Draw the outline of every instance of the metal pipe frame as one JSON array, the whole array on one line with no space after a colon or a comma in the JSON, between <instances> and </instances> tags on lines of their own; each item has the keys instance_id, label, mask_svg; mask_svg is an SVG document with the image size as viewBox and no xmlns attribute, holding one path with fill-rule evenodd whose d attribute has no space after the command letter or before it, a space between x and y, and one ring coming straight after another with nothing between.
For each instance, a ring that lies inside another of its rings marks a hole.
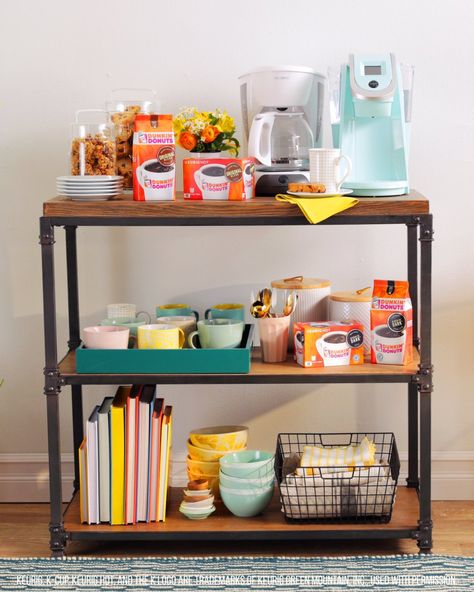
<instances>
[{"instance_id":1,"label":"metal pipe frame","mask_svg":"<svg viewBox=\"0 0 474 592\"><path fill-rule=\"evenodd\" d=\"M59 395L61 388L61 383L57 361L56 307L55 300L54 263L54 228L50 219L40 218L40 240L42 256L43 300L44 330L45 362L44 372L45 380L44 392L47 402L48 457L49 465L50 513L50 546L53 556L63 556L66 537L63 523L62 508L62 489L61 474L60 441Z\"/></svg>"},{"instance_id":2,"label":"metal pipe frame","mask_svg":"<svg viewBox=\"0 0 474 592\"><path fill-rule=\"evenodd\" d=\"M80 333L79 310L78 281L77 253L76 226L65 226L66 246L67 282L68 304L69 334L68 350L75 350L81 344ZM78 451L83 438L83 417L82 384L71 385L72 414L74 457L74 480L73 487L76 492L79 488L79 466Z\"/></svg>"},{"instance_id":3,"label":"metal pipe frame","mask_svg":"<svg viewBox=\"0 0 474 592\"><path fill-rule=\"evenodd\" d=\"M265 540L366 539L415 538L421 552L430 552L432 545L431 494L431 395L432 391L431 334L432 215L417 216L339 216L323 221L323 225L402 224L407 225L407 270L413 304L414 328L414 345L420 348L420 362L418 374L412 375L349 376L319 377L303 376L301 380L289 377L255 377L250 381L247 375L212 376L134 375L101 375L61 376L58 368L54 265L54 226L65 226L68 294L69 332L68 349L73 350L80 344L80 338L76 226L201 226L306 225L306 220L299 218L294 219L269 217L239 218L157 218L114 217L80 218L44 217L40 219L40 241L42 253L45 360L45 393L47 397L48 445L50 480L50 545L53 556L63 556L67 540ZM411 530L348 530L308 532L298 530L282 533L261 530L244 533L229 532L203 533L198 531L190 533L149 533L100 531L88 532L76 531L66 532L63 526L60 449L59 394L63 385L70 384L72 389L72 402L75 469L75 490L79 485L77 450L83 438L82 384L116 384L133 381L139 383L182 384L299 383L336 382L344 383L365 382L408 383L408 408L409 454L407 486L419 488L419 516L418 527ZM420 265L418 265L418 240L420 244Z\"/></svg>"}]
</instances>

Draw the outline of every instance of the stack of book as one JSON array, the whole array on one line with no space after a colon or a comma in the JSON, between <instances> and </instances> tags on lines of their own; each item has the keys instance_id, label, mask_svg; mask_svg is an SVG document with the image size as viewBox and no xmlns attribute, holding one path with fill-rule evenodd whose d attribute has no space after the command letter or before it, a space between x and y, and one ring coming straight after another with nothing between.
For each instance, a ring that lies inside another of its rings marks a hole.
<instances>
[{"instance_id":1,"label":"stack of book","mask_svg":"<svg viewBox=\"0 0 474 592\"><path fill-rule=\"evenodd\" d=\"M130 387L121 386L114 397L105 397L101 405L96 406L87 421L85 437L79 449L80 489L80 503L81 521L91 524L107 522L113 525L155 521L165 521L172 431L172 407L164 404L164 400L156 396L156 385L135 385Z\"/></svg>"}]
</instances>

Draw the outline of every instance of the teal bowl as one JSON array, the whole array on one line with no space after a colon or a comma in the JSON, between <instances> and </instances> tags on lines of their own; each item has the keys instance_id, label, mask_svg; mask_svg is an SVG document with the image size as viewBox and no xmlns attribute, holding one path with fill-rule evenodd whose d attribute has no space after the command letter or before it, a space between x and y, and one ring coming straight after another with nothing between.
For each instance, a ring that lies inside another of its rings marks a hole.
<instances>
[{"instance_id":1,"label":"teal bowl","mask_svg":"<svg viewBox=\"0 0 474 592\"><path fill-rule=\"evenodd\" d=\"M221 472L230 477L257 479L265 479L273 474L274 462L274 454L268 452L257 450L243 450L227 454L219 459Z\"/></svg>"},{"instance_id":2,"label":"teal bowl","mask_svg":"<svg viewBox=\"0 0 474 592\"><path fill-rule=\"evenodd\" d=\"M229 489L242 490L251 490L265 488L269 487L271 485L273 486L274 479L273 470L269 475L262 478L241 478L229 476L220 471L219 476L219 480L220 484Z\"/></svg>"},{"instance_id":3,"label":"teal bowl","mask_svg":"<svg viewBox=\"0 0 474 592\"><path fill-rule=\"evenodd\" d=\"M236 516L244 518L256 516L264 511L271 501L274 491L273 483L269 487L265 488L249 490L242 490L230 489L220 485L220 490L221 498L224 504L229 511Z\"/></svg>"}]
</instances>

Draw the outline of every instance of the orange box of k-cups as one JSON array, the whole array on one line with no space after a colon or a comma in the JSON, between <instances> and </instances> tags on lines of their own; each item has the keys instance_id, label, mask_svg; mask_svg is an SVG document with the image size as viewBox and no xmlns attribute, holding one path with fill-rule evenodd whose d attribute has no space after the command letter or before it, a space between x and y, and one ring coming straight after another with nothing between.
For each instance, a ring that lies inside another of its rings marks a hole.
<instances>
[{"instance_id":1,"label":"orange box of k-cups","mask_svg":"<svg viewBox=\"0 0 474 592\"><path fill-rule=\"evenodd\" d=\"M200 200L233 200L240 201L253 198L255 189L255 160L251 158L189 158L183 160L183 190L185 199Z\"/></svg>"},{"instance_id":2,"label":"orange box of k-cups","mask_svg":"<svg viewBox=\"0 0 474 592\"><path fill-rule=\"evenodd\" d=\"M413 361L413 316L412 305L409 293L409 285L408 281L382 280L374 280L371 309L371 362L377 364L407 365Z\"/></svg>"},{"instance_id":3,"label":"orange box of k-cups","mask_svg":"<svg viewBox=\"0 0 474 592\"><path fill-rule=\"evenodd\" d=\"M327 322L307 322L295 323L293 328L294 334L294 345L295 357L298 364L307 368L327 366L340 366L364 363L363 324L353 321L329 321Z\"/></svg>"}]
</instances>

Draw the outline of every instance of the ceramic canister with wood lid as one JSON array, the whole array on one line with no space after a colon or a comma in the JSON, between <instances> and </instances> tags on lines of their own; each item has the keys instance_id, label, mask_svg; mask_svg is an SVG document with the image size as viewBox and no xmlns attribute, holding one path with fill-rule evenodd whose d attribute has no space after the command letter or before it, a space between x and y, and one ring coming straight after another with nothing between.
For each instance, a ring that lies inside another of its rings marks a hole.
<instances>
[{"instance_id":1,"label":"ceramic canister with wood lid","mask_svg":"<svg viewBox=\"0 0 474 592\"><path fill-rule=\"evenodd\" d=\"M353 320L361 323L364 327L364 349L365 353L370 353L370 320L371 298L371 288L368 287L361 290L353 291L342 291L332 293L329 298L329 314L331 320Z\"/></svg>"},{"instance_id":2,"label":"ceramic canister with wood lid","mask_svg":"<svg viewBox=\"0 0 474 592\"><path fill-rule=\"evenodd\" d=\"M298 297L297 303L291 319L289 345L289 349L293 350L293 323L300 322L327 321L329 312L328 309L328 298L331 288L331 283L328 279L311 278L301 276L271 281L271 288L278 293L277 297L281 296L278 292L283 291L282 297L283 299L286 291L293 290Z\"/></svg>"}]
</instances>

